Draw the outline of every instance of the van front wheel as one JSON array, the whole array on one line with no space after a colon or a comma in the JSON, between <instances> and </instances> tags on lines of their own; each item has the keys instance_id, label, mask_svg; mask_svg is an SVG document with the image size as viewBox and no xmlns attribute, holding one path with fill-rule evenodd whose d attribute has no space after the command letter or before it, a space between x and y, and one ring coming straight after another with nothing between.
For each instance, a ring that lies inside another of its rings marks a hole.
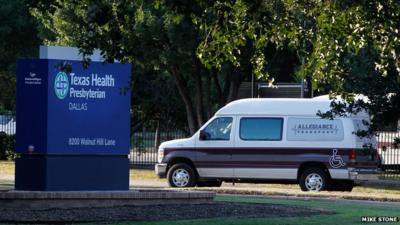
<instances>
[{"instance_id":1,"label":"van front wheel","mask_svg":"<svg viewBox=\"0 0 400 225\"><path fill-rule=\"evenodd\" d=\"M304 171L301 175L299 180L299 184L302 191L312 191L316 192L326 190L329 188L330 184L330 179L328 175L327 175L325 171L319 168L309 168Z\"/></svg>"},{"instance_id":2,"label":"van front wheel","mask_svg":"<svg viewBox=\"0 0 400 225\"><path fill-rule=\"evenodd\" d=\"M178 187L182 188L189 187L194 187L196 182L194 181L196 180L195 173L192 167L186 164L182 163L177 163L170 168L167 175L168 181L170 187Z\"/></svg>"}]
</instances>

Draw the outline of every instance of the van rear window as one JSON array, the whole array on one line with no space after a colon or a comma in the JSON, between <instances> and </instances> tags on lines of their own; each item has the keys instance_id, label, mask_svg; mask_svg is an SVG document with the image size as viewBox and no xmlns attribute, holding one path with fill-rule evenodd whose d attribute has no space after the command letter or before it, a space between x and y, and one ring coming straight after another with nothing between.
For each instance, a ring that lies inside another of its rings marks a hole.
<instances>
[{"instance_id":1,"label":"van rear window","mask_svg":"<svg viewBox=\"0 0 400 225\"><path fill-rule=\"evenodd\" d=\"M240 138L243 140L254 140L275 141L282 140L282 136L283 118L262 118L256 117L258 118L242 118L240 121Z\"/></svg>"}]
</instances>

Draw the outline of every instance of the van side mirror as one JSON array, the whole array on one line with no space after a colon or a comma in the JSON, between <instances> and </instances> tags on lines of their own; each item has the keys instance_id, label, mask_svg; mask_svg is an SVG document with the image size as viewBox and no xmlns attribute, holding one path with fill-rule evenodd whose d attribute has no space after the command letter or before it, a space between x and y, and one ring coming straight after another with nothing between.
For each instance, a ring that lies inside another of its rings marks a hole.
<instances>
[{"instance_id":1,"label":"van side mirror","mask_svg":"<svg viewBox=\"0 0 400 225\"><path fill-rule=\"evenodd\" d=\"M207 139L208 135L207 132L203 130L200 130L199 139L202 140L207 140L208 138Z\"/></svg>"}]
</instances>

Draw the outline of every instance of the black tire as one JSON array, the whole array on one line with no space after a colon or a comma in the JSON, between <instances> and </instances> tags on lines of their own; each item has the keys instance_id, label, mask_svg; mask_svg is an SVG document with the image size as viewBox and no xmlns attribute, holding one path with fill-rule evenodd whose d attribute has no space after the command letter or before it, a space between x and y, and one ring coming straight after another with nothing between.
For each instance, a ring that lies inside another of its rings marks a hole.
<instances>
[{"instance_id":1,"label":"black tire","mask_svg":"<svg viewBox=\"0 0 400 225\"><path fill-rule=\"evenodd\" d=\"M317 191L329 190L331 183L331 181L329 175L323 170L319 168L309 168L304 170L299 179L299 184L302 191Z\"/></svg>"},{"instance_id":2,"label":"black tire","mask_svg":"<svg viewBox=\"0 0 400 225\"><path fill-rule=\"evenodd\" d=\"M214 180L212 181L198 181L197 184L198 187L220 187L222 185L222 181Z\"/></svg>"},{"instance_id":3,"label":"black tire","mask_svg":"<svg viewBox=\"0 0 400 225\"><path fill-rule=\"evenodd\" d=\"M190 166L184 163L177 163L172 166L168 171L167 177L168 181L170 187L180 187L178 188L194 187L196 183L196 175L193 168Z\"/></svg>"},{"instance_id":4,"label":"black tire","mask_svg":"<svg viewBox=\"0 0 400 225\"><path fill-rule=\"evenodd\" d=\"M352 191L354 185L354 181L343 180L341 181L335 181L332 183L331 190L333 191L350 192Z\"/></svg>"}]
</instances>

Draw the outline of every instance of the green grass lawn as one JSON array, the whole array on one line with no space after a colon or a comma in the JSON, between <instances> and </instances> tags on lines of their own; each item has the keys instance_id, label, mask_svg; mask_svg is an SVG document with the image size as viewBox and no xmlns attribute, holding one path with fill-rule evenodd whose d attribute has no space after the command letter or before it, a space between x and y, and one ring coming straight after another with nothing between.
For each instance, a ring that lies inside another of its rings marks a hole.
<instances>
[{"instance_id":1,"label":"green grass lawn","mask_svg":"<svg viewBox=\"0 0 400 225\"><path fill-rule=\"evenodd\" d=\"M321 224L330 225L338 225L367 224L360 221L362 216L391 216L400 217L400 206L394 206L370 204L366 204L318 200L288 200L253 197L220 196L215 198L217 202L236 202L247 203L270 204L292 205L301 206L322 208L335 210L337 214L331 215L322 215L307 217L299 217L283 218L279 217L261 218L226 218L204 219L191 220L173 221L147 222L134 224L147 225L168 225L172 224L183 225L200 225L207 224L230 225L254 225L261 224L265 225L286 224L298 224L317 225ZM400 224L398 223L383 223L386 224ZM119 225L126 224L130 224L128 223L122 223Z\"/></svg>"},{"instance_id":2,"label":"green grass lawn","mask_svg":"<svg viewBox=\"0 0 400 225\"><path fill-rule=\"evenodd\" d=\"M156 174L155 174L154 170L136 169L131 169L130 172L130 179L137 180L137 179L144 180L160 180Z\"/></svg>"}]
</instances>

